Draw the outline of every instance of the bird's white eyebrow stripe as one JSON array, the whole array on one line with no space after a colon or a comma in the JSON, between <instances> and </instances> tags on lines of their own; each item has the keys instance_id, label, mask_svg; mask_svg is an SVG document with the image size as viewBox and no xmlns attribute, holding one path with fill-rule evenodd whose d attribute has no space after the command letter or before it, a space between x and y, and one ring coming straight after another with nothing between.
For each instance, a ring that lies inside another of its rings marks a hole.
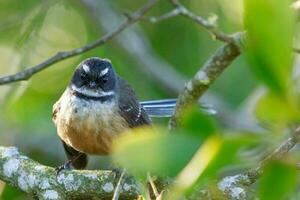
<instances>
[{"instance_id":1,"label":"bird's white eyebrow stripe","mask_svg":"<svg viewBox=\"0 0 300 200\"><path fill-rule=\"evenodd\" d=\"M83 67L82 65L84 71L87 73L91 72L90 71L90 69L88 65L84 64L83 63Z\"/></svg>"},{"instance_id":2,"label":"bird's white eyebrow stripe","mask_svg":"<svg viewBox=\"0 0 300 200\"><path fill-rule=\"evenodd\" d=\"M103 69L100 73L100 76L103 76L107 74L109 70L108 66L107 68Z\"/></svg>"}]
</instances>

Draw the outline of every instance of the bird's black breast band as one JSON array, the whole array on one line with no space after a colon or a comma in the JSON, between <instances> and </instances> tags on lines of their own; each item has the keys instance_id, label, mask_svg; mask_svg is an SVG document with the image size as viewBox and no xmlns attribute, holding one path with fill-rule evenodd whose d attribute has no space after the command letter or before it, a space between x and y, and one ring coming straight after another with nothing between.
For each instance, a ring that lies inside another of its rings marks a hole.
<instances>
[{"instance_id":1,"label":"bird's black breast band","mask_svg":"<svg viewBox=\"0 0 300 200\"><path fill-rule=\"evenodd\" d=\"M113 94L108 95L104 96L97 96L99 97L94 96L90 96L79 92L75 90L71 89L71 94L81 99L88 100L98 101L102 102L106 102L112 100L114 96Z\"/></svg>"}]
</instances>

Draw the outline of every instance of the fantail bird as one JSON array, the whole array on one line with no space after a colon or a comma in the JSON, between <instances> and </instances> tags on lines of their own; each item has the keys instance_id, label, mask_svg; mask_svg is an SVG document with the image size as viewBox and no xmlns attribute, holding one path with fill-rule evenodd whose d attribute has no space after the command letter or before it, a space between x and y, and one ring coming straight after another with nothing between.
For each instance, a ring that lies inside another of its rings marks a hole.
<instances>
[{"instance_id":1,"label":"fantail bird","mask_svg":"<svg viewBox=\"0 0 300 200\"><path fill-rule=\"evenodd\" d=\"M158 116L170 116L173 112L175 105L175 99L154 101L148 101L141 103L137 100L136 94L128 83L116 74L111 62L109 60L93 57L85 60L78 65L68 86L58 101L54 104L53 108L52 119L55 124L57 129L57 133L62 141L66 154L69 160L61 169L72 166L77 169L82 169L86 167L87 163L87 154L98 155L105 155L109 154L113 139L127 130L139 126L152 124L149 115Z\"/></svg>"}]
</instances>

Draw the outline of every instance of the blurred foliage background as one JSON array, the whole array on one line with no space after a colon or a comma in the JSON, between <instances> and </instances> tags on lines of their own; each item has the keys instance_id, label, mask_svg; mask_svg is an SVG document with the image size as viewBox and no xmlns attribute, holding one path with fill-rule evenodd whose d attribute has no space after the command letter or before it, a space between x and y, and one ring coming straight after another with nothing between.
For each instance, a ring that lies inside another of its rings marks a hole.
<instances>
[{"instance_id":1,"label":"blurred foliage background","mask_svg":"<svg viewBox=\"0 0 300 200\"><path fill-rule=\"evenodd\" d=\"M12 145L17 146L30 157L41 163L52 166L57 166L66 160L64 153L51 118L52 106L63 92L69 81L73 71L79 62L85 58L95 56L106 58L111 60L118 74L128 81L133 87L141 100L169 98L177 97L178 93L184 86L183 80L191 78L222 43L212 39L210 34L193 22L179 16L162 22L153 24L146 20L141 21L113 40L100 47L78 56L58 63L35 75L29 81L0 86L0 137L1 145ZM124 12L133 12L147 1L117 0L113 1L103 0L98 1L99 7L98 17L94 14L86 1L49 1L27 0L26 3L15 0L0 0L0 75L11 74L39 63L60 51L67 50L81 46L98 38L105 34L107 30L118 26L120 20L125 20ZM210 126L208 135L212 132L221 132L226 135L233 135L229 143L223 142L223 146L217 138L209 139L211 143L224 150L216 159L223 157L225 152L229 159L217 160L211 169L207 169L207 177L216 172L208 172L218 169L226 164L231 171L237 171L253 165L257 160L257 152L266 152L275 147L287 135L266 133L258 124L252 115L253 108L257 99L262 93L261 85L255 77L257 70L251 71L250 66L253 62L248 62L248 56L242 55L233 62L230 66L212 86L201 100L212 105L217 109L219 114L209 119L216 124L209 126L210 122L205 123L206 128ZM219 29L229 33L244 30L243 21L243 0L186 0L181 2L197 14L212 20L216 18ZM256 148L246 155L248 160L235 163L230 155L235 153L240 146L250 143L248 132L255 133L252 139L259 135L260 141ZM166 66L170 67L178 78L170 81L168 86L161 79L170 79L169 74L162 74L160 78L154 76L145 64L150 60L155 60L156 67L162 68ZM0 199L22 199L26 197L15 189L0 183ZM175 137L174 141L180 141L184 144L193 146L193 150L188 153L189 157L179 161L179 169L169 169L169 175L177 174L195 152L199 144ZM208 118L198 113L194 113L187 119L184 131L189 133L188 129L204 132L208 129L193 126L199 118ZM157 16L165 13L173 8L168 1L162 1L150 11L150 16ZM89 168L109 168L108 158L95 158ZM270 169L269 174L281 172L286 167L281 163L275 163ZM167 127L167 119L154 119L155 123ZM262 113L266 114L265 109L272 114L271 107L262 106ZM147 53L141 55L134 53L127 49L131 49ZM209 136L200 135L199 140L203 141ZM265 21L261 21L259 28L263 29ZM250 18L247 22L250 30L252 22ZM287 104L277 102L276 106L283 106ZM273 99L265 104L274 105ZM124 41L128 32L130 40ZM171 147L172 152L181 147ZM268 183L268 176L262 180ZM275 38L270 39L277 40L280 35ZM164 136L159 140L164 141ZM258 18L254 18L258 24ZM226 173L222 171L218 175ZM252 8L249 4L250 13ZM177 162L171 160L166 162ZM263 75L268 77L268 73ZM297 175L291 173L293 177ZM284 65L290 62L286 61Z\"/></svg>"}]
</instances>

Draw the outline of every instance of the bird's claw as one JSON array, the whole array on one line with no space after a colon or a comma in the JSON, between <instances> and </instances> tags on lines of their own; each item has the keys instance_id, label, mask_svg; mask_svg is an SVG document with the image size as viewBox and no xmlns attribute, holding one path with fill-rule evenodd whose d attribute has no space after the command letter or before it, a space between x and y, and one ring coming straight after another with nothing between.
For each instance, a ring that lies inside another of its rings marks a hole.
<instances>
[{"instance_id":1,"label":"bird's claw","mask_svg":"<svg viewBox=\"0 0 300 200\"><path fill-rule=\"evenodd\" d=\"M121 175L123 170L119 168L114 168L113 167L112 172L114 176L114 178L118 180L119 179Z\"/></svg>"},{"instance_id":2,"label":"bird's claw","mask_svg":"<svg viewBox=\"0 0 300 200\"><path fill-rule=\"evenodd\" d=\"M56 173L57 177L59 175L61 171L66 170L71 170L72 169L71 164L71 162L69 161L65 163L64 164L59 166L55 168Z\"/></svg>"}]
</instances>

